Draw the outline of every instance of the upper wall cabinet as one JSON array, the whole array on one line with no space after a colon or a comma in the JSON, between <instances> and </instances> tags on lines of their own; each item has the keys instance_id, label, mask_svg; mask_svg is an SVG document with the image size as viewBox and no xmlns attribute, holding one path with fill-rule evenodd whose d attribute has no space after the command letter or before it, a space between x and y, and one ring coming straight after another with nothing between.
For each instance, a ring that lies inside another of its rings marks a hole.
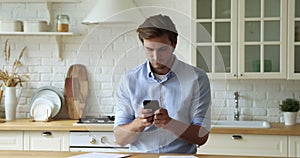
<instances>
[{"instance_id":1,"label":"upper wall cabinet","mask_svg":"<svg viewBox=\"0 0 300 158\"><path fill-rule=\"evenodd\" d=\"M300 79L300 0L289 0L288 3L288 9L289 7L288 14L288 26L289 33L288 40L288 79Z\"/></svg>"},{"instance_id":2,"label":"upper wall cabinet","mask_svg":"<svg viewBox=\"0 0 300 158\"><path fill-rule=\"evenodd\" d=\"M194 52L194 64L199 67L205 70L212 79L237 79L235 78L246 79L273 78L286 78L286 59L287 55L286 50L287 48L286 43L287 39L286 35L287 29L287 0L194 0L194 5L193 15L196 20L195 34L193 38L196 44L196 48Z\"/></svg>"},{"instance_id":3,"label":"upper wall cabinet","mask_svg":"<svg viewBox=\"0 0 300 158\"><path fill-rule=\"evenodd\" d=\"M193 62L196 66L201 68L205 70L208 74L210 78L234 78L237 73L237 27L238 29L237 20L237 2L233 0L194 0L194 5L193 15L195 19L196 25L194 29L193 37L192 37L196 44L194 54Z\"/></svg>"}]
</instances>

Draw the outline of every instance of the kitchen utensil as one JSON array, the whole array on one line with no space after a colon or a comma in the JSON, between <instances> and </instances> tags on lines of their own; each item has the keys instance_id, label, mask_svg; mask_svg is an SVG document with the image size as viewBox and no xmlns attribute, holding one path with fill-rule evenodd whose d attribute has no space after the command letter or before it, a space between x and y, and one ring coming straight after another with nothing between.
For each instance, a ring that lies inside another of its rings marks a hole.
<instances>
[{"instance_id":1,"label":"kitchen utensil","mask_svg":"<svg viewBox=\"0 0 300 158\"><path fill-rule=\"evenodd\" d=\"M28 21L23 21L23 26L24 32L47 32L48 30L48 26L47 21L37 20L26 20Z\"/></svg>"},{"instance_id":2,"label":"kitchen utensil","mask_svg":"<svg viewBox=\"0 0 300 158\"><path fill-rule=\"evenodd\" d=\"M38 89L33 95L30 101L30 106L32 106L34 101L38 98L42 98L50 100L54 105L54 108L53 106L51 117L55 117L60 111L62 106L64 106L64 98L62 92L60 92L57 88L49 86L45 86Z\"/></svg>"},{"instance_id":3,"label":"kitchen utensil","mask_svg":"<svg viewBox=\"0 0 300 158\"><path fill-rule=\"evenodd\" d=\"M61 107L61 101L59 97L54 91L48 90L44 90L40 91L37 95L34 96L33 102L34 101L39 98L43 98L48 100L52 102L54 105L53 110L51 116L51 117L55 117L58 113Z\"/></svg>"},{"instance_id":4,"label":"kitchen utensil","mask_svg":"<svg viewBox=\"0 0 300 158\"><path fill-rule=\"evenodd\" d=\"M67 111L68 114L71 119L78 119L82 117L84 112L86 100L88 93L88 80L87 71L84 65L78 64L77 64L70 66L70 67L67 73L67 77L65 80L64 94Z\"/></svg>"},{"instance_id":5,"label":"kitchen utensil","mask_svg":"<svg viewBox=\"0 0 300 158\"><path fill-rule=\"evenodd\" d=\"M24 31L22 29L22 21L16 20L0 20L0 32L20 32Z\"/></svg>"},{"instance_id":6,"label":"kitchen utensil","mask_svg":"<svg viewBox=\"0 0 300 158\"><path fill-rule=\"evenodd\" d=\"M48 121L48 120L51 116L53 107L54 107L53 103L49 100L44 98L37 98L33 103L30 111L31 115L35 121Z\"/></svg>"}]
</instances>

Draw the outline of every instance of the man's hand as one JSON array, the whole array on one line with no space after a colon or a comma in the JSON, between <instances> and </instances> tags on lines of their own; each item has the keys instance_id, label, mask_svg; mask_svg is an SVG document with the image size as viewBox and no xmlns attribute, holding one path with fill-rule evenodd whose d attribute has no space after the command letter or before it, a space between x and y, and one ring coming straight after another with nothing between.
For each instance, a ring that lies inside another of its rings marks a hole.
<instances>
[{"instance_id":1,"label":"man's hand","mask_svg":"<svg viewBox=\"0 0 300 158\"><path fill-rule=\"evenodd\" d=\"M159 109L155 111L154 116L155 114L154 118L154 122L155 126L159 128L163 127L169 123L169 122L173 119L169 117L168 112L167 110L163 108L159 108Z\"/></svg>"},{"instance_id":2,"label":"man's hand","mask_svg":"<svg viewBox=\"0 0 300 158\"><path fill-rule=\"evenodd\" d=\"M135 124L136 123L138 127L142 128L150 126L153 122L152 111L151 109L141 109L139 117L135 120Z\"/></svg>"}]
</instances>

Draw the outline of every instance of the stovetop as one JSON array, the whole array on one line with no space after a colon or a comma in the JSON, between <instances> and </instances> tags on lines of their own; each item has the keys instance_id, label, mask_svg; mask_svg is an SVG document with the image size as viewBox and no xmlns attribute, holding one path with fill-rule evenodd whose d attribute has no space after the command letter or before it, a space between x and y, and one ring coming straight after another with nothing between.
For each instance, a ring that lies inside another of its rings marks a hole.
<instances>
[{"instance_id":1,"label":"stovetop","mask_svg":"<svg viewBox=\"0 0 300 158\"><path fill-rule=\"evenodd\" d=\"M114 121L115 117L113 116L107 116L103 117L89 117L81 118L77 121L79 122L76 122L77 125L84 124L114 124Z\"/></svg>"}]
</instances>

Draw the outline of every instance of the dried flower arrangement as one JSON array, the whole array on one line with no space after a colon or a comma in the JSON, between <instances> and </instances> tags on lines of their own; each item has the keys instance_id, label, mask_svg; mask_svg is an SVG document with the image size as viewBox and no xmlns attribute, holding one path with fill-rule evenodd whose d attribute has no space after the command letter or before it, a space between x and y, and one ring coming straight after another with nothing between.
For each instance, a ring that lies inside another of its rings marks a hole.
<instances>
[{"instance_id":1,"label":"dried flower arrangement","mask_svg":"<svg viewBox=\"0 0 300 158\"><path fill-rule=\"evenodd\" d=\"M18 85L19 84L22 88L22 82L24 82L27 80L25 79L30 79L29 75L25 74L20 74L19 71L19 67L23 66L23 65L20 60L21 60L26 49L26 47L24 47L20 53L17 59L16 58L12 66L11 73L10 73L6 70L1 70L0 68L0 81L4 81L3 82L6 87L14 87ZM10 59L11 55L11 48L9 44L8 45L8 40L6 40L4 48L4 52L5 62L7 64L9 64Z\"/></svg>"}]
</instances>

